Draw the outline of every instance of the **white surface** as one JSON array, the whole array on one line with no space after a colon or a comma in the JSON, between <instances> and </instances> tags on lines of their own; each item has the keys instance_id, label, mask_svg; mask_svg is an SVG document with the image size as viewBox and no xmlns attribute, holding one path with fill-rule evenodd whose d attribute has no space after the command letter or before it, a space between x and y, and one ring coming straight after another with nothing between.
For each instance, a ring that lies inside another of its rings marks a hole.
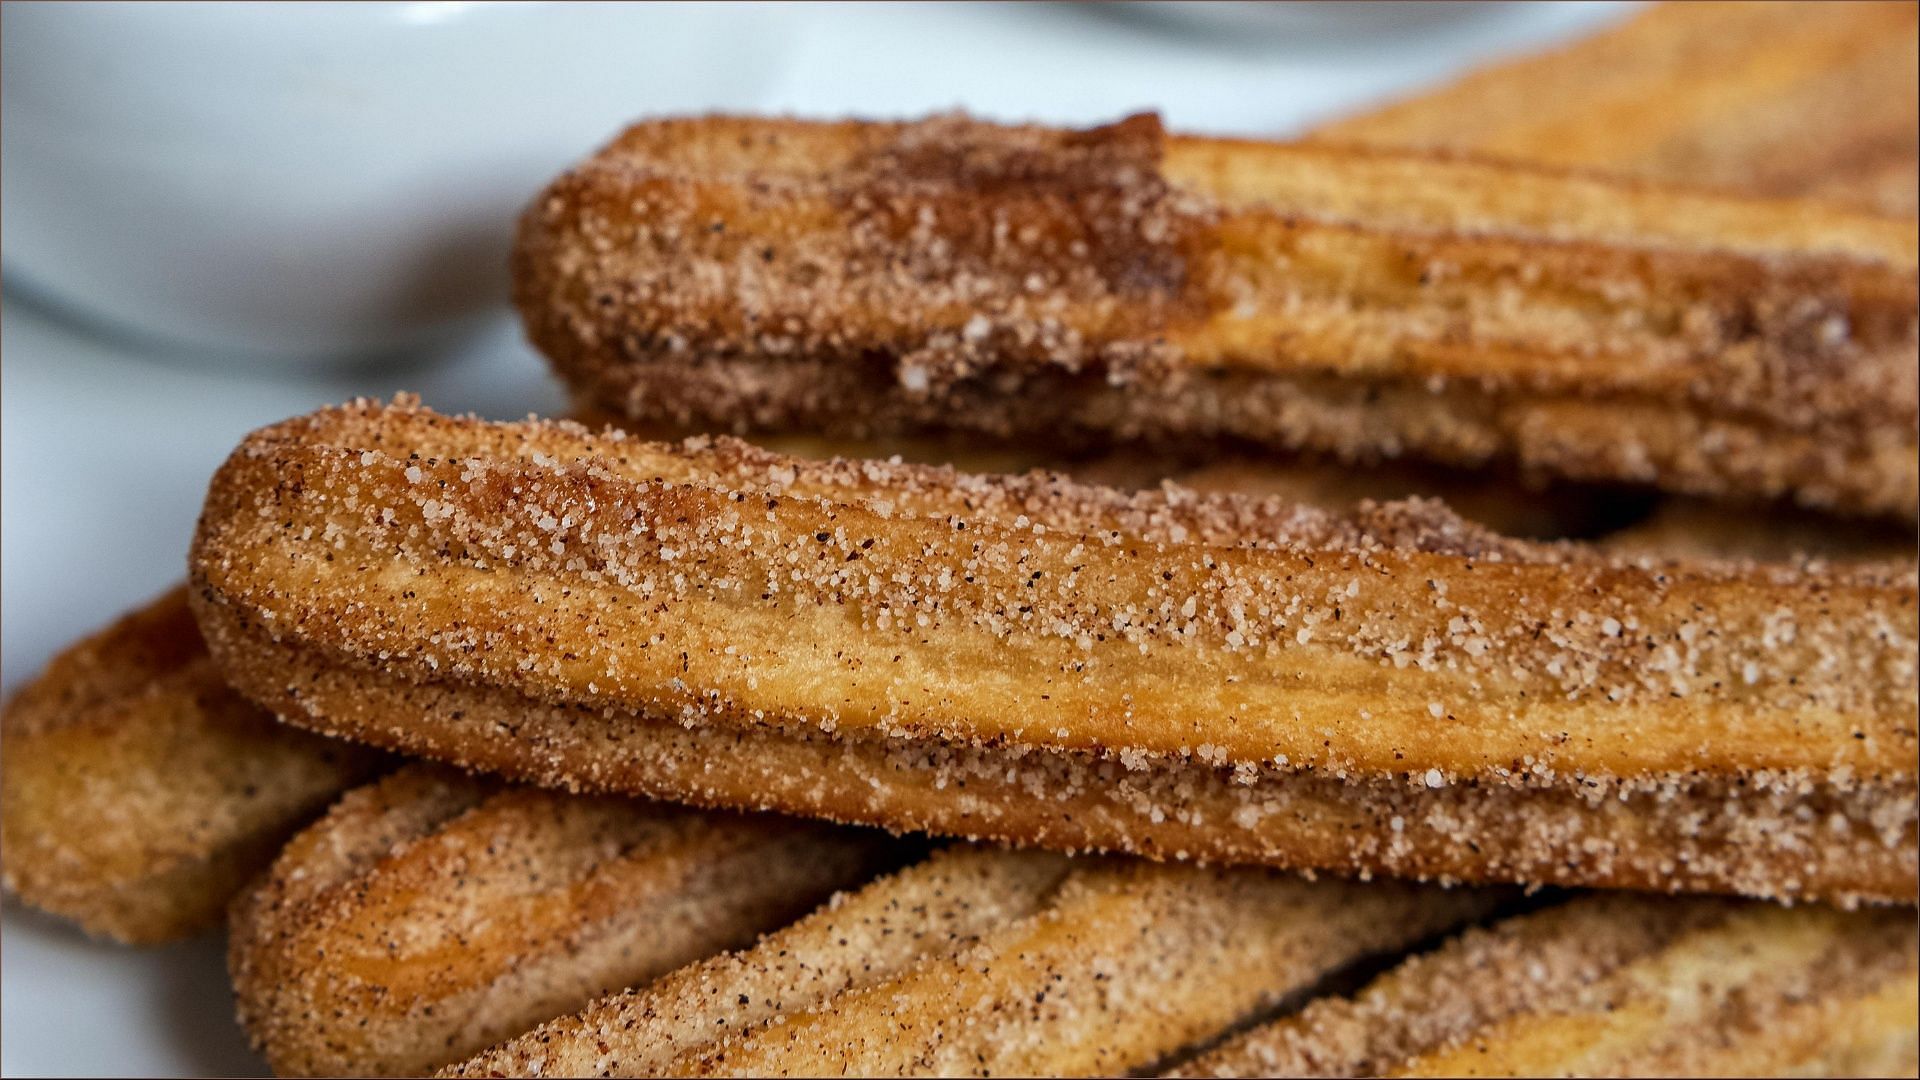
<instances>
[{"instance_id":1,"label":"white surface","mask_svg":"<svg viewBox=\"0 0 1920 1080\"><path fill-rule=\"evenodd\" d=\"M416 389L434 406L504 417L556 410L563 399L504 312L459 348L412 364L306 377L145 354L137 347L95 337L23 306L10 293L0 323L0 680L7 690L36 671L54 650L177 580L206 478L247 429L353 395ZM1309 24L1222 35L1153 12L1019 7L831 5L797 13L777 73L754 108L812 114L910 115L962 105L988 116L1086 122L1157 106L1176 129L1280 135L1374 97L1406 92L1491 55L1570 35L1612 14L1607 5L1501 8L1412 21L1328 15ZM8 904L0 960L0 1070L8 1074L223 1074L261 1071L234 1025L216 939L143 953L88 942L67 927ZM655 112L658 102L635 99L626 114ZM0 222L0 247L9 242L15 221ZM582 139L580 154L611 130Z\"/></svg>"},{"instance_id":2,"label":"white surface","mask_svg":"<svg viewBox=\"0 0 1920 1080\"><path fill-rule=\"evenodd\" d=\"M496 269L507 255L514 216L534 189L630 116L634 101L664 110L743 108L759 100L785 52L786 9L761 5L311 3L285 7L216 3L26 3L0 9L0 96L7 101L0 185L8 224L6 273L93 317L178 345L248 354L236 364L388 350L443 339L505 298Z\"/></svg>"}]
</instances>

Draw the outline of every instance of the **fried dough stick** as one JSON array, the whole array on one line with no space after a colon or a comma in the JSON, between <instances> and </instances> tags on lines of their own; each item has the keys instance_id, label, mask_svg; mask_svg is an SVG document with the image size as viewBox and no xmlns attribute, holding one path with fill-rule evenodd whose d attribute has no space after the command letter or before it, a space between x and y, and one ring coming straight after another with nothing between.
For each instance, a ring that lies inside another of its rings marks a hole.
<instances>
[{"instance_id":1,"label":"fried dough stick","mask_svg":"<svg viewBox=\"0 0 1920 1080\"><path fill-rule=\"evenodd\" d=\"M1817 907L1784 908L1754 903L1596 895L1464 933L1434 952L1410 958L1352 998L1319 998L1294 1014L1234 1038L1174 1072L1183 1077L1274 1076L1912 1076L1916 1069L1915 1007L1920 975L1913 915L1908 911L1845 914Z\"/></svg>"},{"instance_id":2,"label":"fried dough stick","mask_svg":"<svg viewBox=\"0 0 1920 1080\"><path fill-rule=\"evenodd\" d=\"M1912 901L1915 872L1915 583L1912 569L1625 563L1583 548L1506 541L1420 502L1336 515L1288 503L1167 490L1129 495L1046 476L981 477L882 462L800 462L731 442L655 445L553 423L496 424L441 416L409 402L330 409L256 433L215 476L193 554L196 614L234 685L302 725L525 780L1035 844L1432 878Z\"/></svg>"},{"instance_id":3,"label":"fried dough stick","mask_svg":"<svg viewBox=\"0 0 1920 1080\"><path fill-rule=\"evenodd\" d=\"M639 124L553 184L524 215L514 263L516 299L531 337L583 403L636 419L724 430L871 436L944 430L1070 449L1142 442L1316 452L1355 462L1402 457L1470 467L1495 463L1537 474L1911 519L1915 515L1917 405L1915 223L1816 204L1723 196L1421 153L1170 137L1148 116L1089 131L1000 126L951 116L909 124L708 118Z\"/></svg>"},{"instance_id":4,"label":"fried dough stick","mask_svg":"<svg viewBox=\"0 0 1920 1080\"><path fill-rule=\"evenodd\" d=\"M0 737L4 740L5 784L0 789L0 838L7 888L29 904L77 923L90 934L136 944L153 944L182 937L216 924L240 885L270 862L279 845L338 795L380 766L381 754L277 724L270 715L230 690L211 664L181 588L176 588L55 657L43 674L17 692L0 715Z\"/></svg>"},{"instance_id":5,"label":"fried dough stick","mask_svg":"<svg viewBox=\"0 0 1920 1080\"><path fill-rule=\"evenodd\" d=\"M353 793L288 845L264 880L234 906L230 957L240 1019L279 1075L418 1075L581 1006L596 997L751 941L878 868L889 847L882 834L769 817L716 814L619 798L573 796L478 779L414 764Z\"/></svg>"},{"instance_id":6,"label":"fried dough stick","mask_svg":"<svg viewBox=\"0 0 1920 1080\"><path fill-rule=\"evenodd\" d=\"M1913 90L1920 77L1916 6L1910 2L1729 3L1660 3L1620 26L1554 50L1475 71L1449 86L1321 127L1315 134L1334 141L1472 151L1529 161L1625 172L1667 181L1728 187L1776 195L1815 195L1911 216L1920 184L1920 109Z\"/></svg>"},{"instance_id":7,"label":"fried dough stick","mask_svg":"<svg viewBox=\"0 0 1920 1080\"><path fill-rule=\"evenodd\" d=\"M1396 949L1490 911L1495 894L1380 884L1314 883L1259 870L1215 870L1102 860L1071 861L1042 853L963 847L946 851L836 902L745 951L713 959L529 1032L450 1070L446 1075L864 1075L1109 1075L1147 1066L1365 955Z\"/></svg>"}]
</instances>

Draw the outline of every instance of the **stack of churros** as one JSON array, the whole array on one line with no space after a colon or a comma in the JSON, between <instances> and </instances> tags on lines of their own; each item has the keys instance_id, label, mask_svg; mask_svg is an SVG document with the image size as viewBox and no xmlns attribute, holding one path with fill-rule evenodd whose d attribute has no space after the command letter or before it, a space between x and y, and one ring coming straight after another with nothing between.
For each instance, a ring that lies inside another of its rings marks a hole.
<instances>
[{"instance_id":1,"label":"stack of churros","mask_svg":"<svg viewBox=\"0 0 1920 1080\"><path fill-rule=\"evenodd\" d=\"M558 180L527 209L514 262L516 301L583 421L445 416L408 395L320 410L250 434L213 477L182 587L69 650L6 705L0 818L9 891L96 934L144 944L226 923L239 1022L281 1075L1915 1075L1920 902L1920 579L1914 560L1920 299L1915 220L1883 178L1912 174L1912 5L1660 7L1611 32L1286 145L1168 135L1150 115L1082 132L942 117L907 124L716 118L643 122Z\"/></svg>"},{"instance_id":2,"label":"stack of churros","mask_svg":"<svg viewBox=\"0 0 1920 1080\"><path fill-rule=\"evenodd\" d=\"M1089 131L1004 127L951 116L910 125L707 119L640 124L548 189L524 218L515 291L531 337L586 404L636 417L735 430L801 428L867 436L942 427L984 438L1259 446L1361 459L1412 457L1731 498L1789 500L1855 514L1912 517L1916 510L1913 222L1825 206L1701 194L1403 152L1166 137L1152 116Z\"/></svg>"}]
</instances>

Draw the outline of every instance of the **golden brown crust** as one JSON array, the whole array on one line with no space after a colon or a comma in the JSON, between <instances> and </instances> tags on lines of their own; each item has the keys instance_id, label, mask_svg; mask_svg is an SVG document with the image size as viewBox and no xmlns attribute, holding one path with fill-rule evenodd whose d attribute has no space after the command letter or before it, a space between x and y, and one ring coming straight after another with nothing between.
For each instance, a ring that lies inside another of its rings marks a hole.
<instances>
[{"instance_id":1,"label":"golden brown crust","mask_svg":"<svg viewBox=\"0 0 1920 1080\"><path fill-rule=\"evenodd\" d=\"M1213 870L1092 859L1068 865L1038 853L959 848L869 886L738 954L716 958L527 1033L448 1072L452 1075L1107 1075L1141 1069L1366 955L1399 948L1489 912L1490 894L1303 881L1257 870Z\"/></svg>"},{"instance_id":2,"label":"golden brown crust","mask_svg":"<svg viewBox=\"0 0 1920 1080\"><path fill-rule=\"evenodd\" d=\"M270 861L281 843L344 789L373 771L380 758L363 748L278 725L258 707L230 691L214 669L186 603L185 588L176 588L55 657L41 676L19 690L0 715L7 777L0 796L6 887L28 903L76 922L89 933L130 943L152 944L184 936L217 924L234 892Z\"/></svg>"},{"instance_id":3,"label":"golden brown crust","mask_svg":"<svg viewBox=\"0 0 1920 1080\"><path fill-rule=\"evenodd\" d=\"M1712 3L1661 3L1622 25L1567 46L1477 71L1449 86L1321 128L1322 137L1401 147L1445 147L1548 163L1615 170L1665 180L1785 195L1818 195L1911 216L1920 180L1920 112L1912 89L1920 76L1915 5L1910 2Z\"/></svg>"},{"instance_id":4,"label":"golden brown crust","mask_svg":"<svg viewBox=\"0 0 1920 1080\"><path fill-rule=\"evenodd\" d=\"M1466 465L1500 461L1548 474L1910 517L1917 508L1914 223L1810 205L1719 197L1431 155L1164 137L1149 116L1090 131L1004 127L949 116L910 125L715 119L642 123L555 183L526 213L515 258L516 297L530 334L582 400L646 421L866 435L941 428L1067 444L1159 440L1248 443L1363 459L1406 456Z\"/></svg>"},{"instance_id":5,"label":"golden brown crust","mask_svg":"<svg viewBox=\"0 0 1920 1080\"><path fill-rule=\"evenodd\" d=\"M752 939L756 934L790 920L879 865L886 848L882 835L775 818L713 814L619 798L589 798L508 786L416 764L348 795L325 818L293 839L263 881L234 906L230 959L240 1019L279 1075L415 1075L458 1059L594 999Z\"/></svg>"},{"instance_id":6,"label":"golden brown crust","mask_svg":"<svg viewBox=\"0 0 1920 1080\"><path fill-rule=\"evenodd\" d=\"M1719 901L1602 896L1588 897L1463 934L1431 953L1405 960L1353 998L1320 997L1295 1014L1238 1036L1177 1070L1185 1077L1448 1075L1498 1076L1756 1075L1911 1075L1915 1068L1913 1005L1920 974L1911 912L1840 913L1813 907L1794 909Z\"/></svg>"},{"instance_id":7,"label":"golden brown crust","mask_svg":"<svg viewBox=\"0 0 1920 1080\"><path fill-rule=\"evenodd\" d=\"M1911 570L1624 563L1573 546L1528 544L1485 533L1426 503L1335 514L1273 501L1165 490L1128 495L1043 476L989 478L880 462L804 463L726 441L663 447L558 424L501 425L362 403L289 422L251 437L215 477L193 555L196 613L234 684L296 723L536 781L1028 842L1412 876L1903 900L1914 898L1914 576Z\"/></svg>"}]
</instances>

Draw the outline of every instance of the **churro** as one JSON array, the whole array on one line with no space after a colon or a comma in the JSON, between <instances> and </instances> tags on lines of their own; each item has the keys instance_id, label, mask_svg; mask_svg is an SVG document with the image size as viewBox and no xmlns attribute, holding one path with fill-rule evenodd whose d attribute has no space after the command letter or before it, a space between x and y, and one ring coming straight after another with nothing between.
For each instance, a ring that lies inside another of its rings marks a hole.
<instances>
[{"instance_id":1,"label":"churro","mask_svg":"<svg viewBox=\"0 0 1920 1080\"><path fill-rule=\"evenodd\" d=\"M1409 945L1489 911L1495 899L1488 893L1306 881L1261 870L1212 870L962 847L948 850L834 903L743 952L714 958L530 1032L447 1072L459 1076L550 1075L976 1076L1109 1075L1145 1068L1363 957Z\"/></svg>"},{"instance_id":2,"label":"churro","mask_svg":"<svg viewBox=\"0 0 1920 1080\"><path fill-rule=\"evenodd\" d=\"M531 337L583 402L645 422L864 436L943 429L1064 446L1164 442L1314 451L1353 461L1403 457L1725 497L1793 500L1822 508L1911 519L1917 507L1915 223L1810 203L1721 196L1527 167L1406 152L1172 137L1145 115L1092 131L1000 126L952 116L903 125L712 118L639 124L553 184L525 214L514 261L516 299Z\"/></svg>"},{"instance_id":3,"label":"churro","mask_svg":"<svg viewBox=\"0 0 1920 1080\"><path fill-rule=\"evenodd\" d=\"M234 685L294 724L542 783L1036 844L1412 877L1911 902L1915 895L1915 575L1913 569L1626 562L1580 547L1505 540L1419 501L1335 514L1283 502L1166 489L1129 495L1047 476L983 477L884 462L800 462L726 440L669 447L553 423L498 424L443 416L407 402L330 409L255 433L215 475L192 556L194 604L215 656Z\"/></svg>"},{"instance_id":4,"label":"churro","mask_svg":"<svg viewBox=\"0 0 1920 1080\"><path fill-rule=\"evenodd\" d=\"M289 844L264 880L235 905L230 952L239 1016L279 1075L418 1075L608 994L753 939L877 868L888 847L882 834L764 816L715 814L621 798L573 796L500 784L416 764L355 792Z\"/></svg>"},{"instance_id":5,"label":"churro","mask_svg":"<svg viewBox=\"0 0 1920 1080\"><path fill-rule=\"evenodd\" d=\"M1920 108L1913 90L1920 77L1916 6L1910 2L1691 2L1658 4L1622 25L1556 50L1475 71L1450 86L1319 128L1321 138L1394 146L1468 150L1524 160L1625 172L1679 183L1714 185L1780 195L1819 195L1912 217L1920 184Z\"/></svg>"},{"instance_id":6,"label":"churro","mask_svg":"<svg viewBox=\"0 0 1920 1080\"><path fill-rule=\"evenodd\" d=\"M1920 948L1911 911L1841 914L1830 909L1709 900L1596 895L1464 933L1433 953L1412 957L1353 997L1320 997L1295 1014L1243 1034L1178 1069L1178 1076L1912 1076L1917 1068L1914 1011L1920 1003Z\"/></svg>"},{"instance_id":7,"label":"churro","mask_svg":"<svg viewBox=\"0 0 1920 1080\"><path fill-rule=\"evenodd\" d=\"M23 687L0 714L6 774L0 793L0 830L6 886L29 904L76 922L88 932L130 943L151 944L182 937L218 923L233 893L272 859L280 844L347 788L378 768L381 756L362 747L286 727L228 688L213 667L180 587L62 652L36 680Z\"/></svg>"}]
</instances>

